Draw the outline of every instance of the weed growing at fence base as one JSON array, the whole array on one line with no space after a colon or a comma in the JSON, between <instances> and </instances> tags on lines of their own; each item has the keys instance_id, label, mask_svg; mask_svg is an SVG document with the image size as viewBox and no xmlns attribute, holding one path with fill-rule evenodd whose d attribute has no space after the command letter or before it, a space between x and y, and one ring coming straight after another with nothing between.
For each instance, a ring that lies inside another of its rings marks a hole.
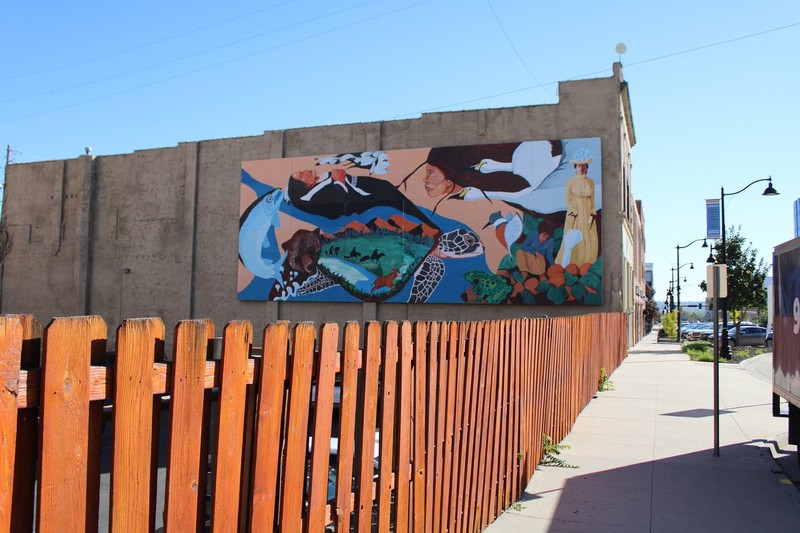
<instances>
[{"instance_id":1,"label":"weed growing at fence base","mask_svg":"<svg viewBox=\"0 0 800 533\"><path fill-rule=\"evenodd\" d=\"M579 466L570 464L566 462L558 456L563 450L570 449L570 445L558 444L553 442L551 437L546 434L543 434L543 444L544 456L541 462L541 465L546 466L553 466L565 468L579 468Z\"/></svg>"},{"instance_id":2,"label":"weed growing at fence base","mask_svg":"<svg viewBox=\"0 0 800 533\"><path fill-rule=\"evenodd\" d=\"M602 392L607 391L613 391L615 388L613 382L610 381L607 373L604 367L601 370L600 378L599 382L598 391Z\"/></svg>"}]
</instances>

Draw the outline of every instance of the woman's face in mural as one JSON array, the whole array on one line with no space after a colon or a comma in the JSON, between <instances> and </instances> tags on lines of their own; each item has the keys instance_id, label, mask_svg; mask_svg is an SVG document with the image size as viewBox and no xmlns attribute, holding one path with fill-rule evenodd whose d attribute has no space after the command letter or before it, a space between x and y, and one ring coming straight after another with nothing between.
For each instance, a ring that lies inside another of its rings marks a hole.
<instances>
[{"instance_id":1,"label":"woman's face in mural","mask_svg":"<svg viewBox=\"0 0 800 533\"><path fill-rule=\"evenodd\" d=\"M387 174L389 166L389 162L388 155L384 152L382 152L378 155L377 160L372 169L370 173L373 174L383 175Z\"/></svg>"},{"instance_id":2,"label":"woman's face in mural","mask_svg":"<svg viewBox=\"0 0 800 533\"><path fill-rule=\"evenodd\" d=\"M577 173L582 175L586 175L588 171L588 164L584 163L579 163L574 165Z\"/></svg>"},{"instance_id":3,"label":"woman's face in mural","mask_svg":"<svg viewBox=\"0 0 800 533\"><path fill-rule=\"evenodd\" d=\"M435 197L447 194L452 193L455 186L453 182L446 178L445 174L437 167L429 164L426 164L423 178L425 189L429 197Z\"/></svg>"}]
</instances>

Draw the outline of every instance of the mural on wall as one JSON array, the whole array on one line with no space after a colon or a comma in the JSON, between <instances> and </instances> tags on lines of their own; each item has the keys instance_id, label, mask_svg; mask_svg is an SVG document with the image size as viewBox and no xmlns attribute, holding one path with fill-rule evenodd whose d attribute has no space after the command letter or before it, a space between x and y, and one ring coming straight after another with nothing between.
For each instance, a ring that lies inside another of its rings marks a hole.
<instances>
[{"instance_id":1,"label":"mural on wall","mask_svg":"<svg viewBox=\"0 0 800 533\"><path fill-rule=\"evenodd\" d=\"M601 206L601 147L599 137L466 146L359 152L243 162L240 203L238 294L239 300L388 302L407 303L569 304L598 305L602 303Z\"/></svg>"}]
</instances>

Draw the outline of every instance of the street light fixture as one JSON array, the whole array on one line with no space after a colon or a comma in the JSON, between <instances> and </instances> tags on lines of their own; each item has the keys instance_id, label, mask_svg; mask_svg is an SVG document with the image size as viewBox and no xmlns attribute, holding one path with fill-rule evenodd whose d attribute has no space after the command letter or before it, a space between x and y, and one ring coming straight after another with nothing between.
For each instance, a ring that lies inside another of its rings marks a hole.
<instances>
[{"instance_id":1,"label":"street light fixture","mask_svg":"<svg viewBox=\"0 0 800 533\"><path fill-rule=\"evenodd\" d=\"M724 187L721 187L720 201L721 205L721 247L721 264L727 264L725 213L725 197L735 195L740 193L757 183L767 181L768 185L761 196L775 196L779 194L772 186L771 176L768 178L755 180L736 192L730 193L725 193ZM721 341L723 353L723 357L727 359L731 358L730 348L728 342L728 322L727 317L728 313L727 298L721 298L723 321L723 326L721 334Z\"/></svg>"},{"instance_id":2,"label":"street light fixture","mask_svg":"<svg viewBox=\"0 0 800 533\"><path fill-rule=\"evenodd\" d=\"M677 286L677 328L678 342L681 338L681 322L680 293L680 250L688 247L700 241L703 241L702 247L707 249L708 245L705 238L698 238L683 246L676 244L676 250L677 278L678 279ZM692 262L691 269L695 269Z\"/></svg>"}]
</instances>

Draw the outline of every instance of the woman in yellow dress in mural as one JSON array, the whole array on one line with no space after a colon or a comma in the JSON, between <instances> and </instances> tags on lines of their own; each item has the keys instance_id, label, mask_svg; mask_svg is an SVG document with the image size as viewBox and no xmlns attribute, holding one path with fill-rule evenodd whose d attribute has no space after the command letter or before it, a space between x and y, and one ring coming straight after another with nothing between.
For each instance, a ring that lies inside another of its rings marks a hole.
<instances>
[{"instance_id":1,"label":"woman in yellow dress in mural","mask_svg":"<svg viewBox=\"0 0 800 533\"><path fill-rule=\"evenodd\" d=\"M567 212L564 227L564 235L566 240L571 229L579 233L580 239L572 250L569 258L563 257L565 247L562 246L556 259L558 264L570 263L581 265L586 263L592 264L598 259L599 241L596 221L597 213L594 207L595 203L595 183L588 175L588 167L592 160L590 154L585 150L580 150L573 155L572 161L576 173L568 182L566 188L566 196ZM573 231L572 235L576 235L576 240L578 234Z\"/></svg>"}]
</instances>

